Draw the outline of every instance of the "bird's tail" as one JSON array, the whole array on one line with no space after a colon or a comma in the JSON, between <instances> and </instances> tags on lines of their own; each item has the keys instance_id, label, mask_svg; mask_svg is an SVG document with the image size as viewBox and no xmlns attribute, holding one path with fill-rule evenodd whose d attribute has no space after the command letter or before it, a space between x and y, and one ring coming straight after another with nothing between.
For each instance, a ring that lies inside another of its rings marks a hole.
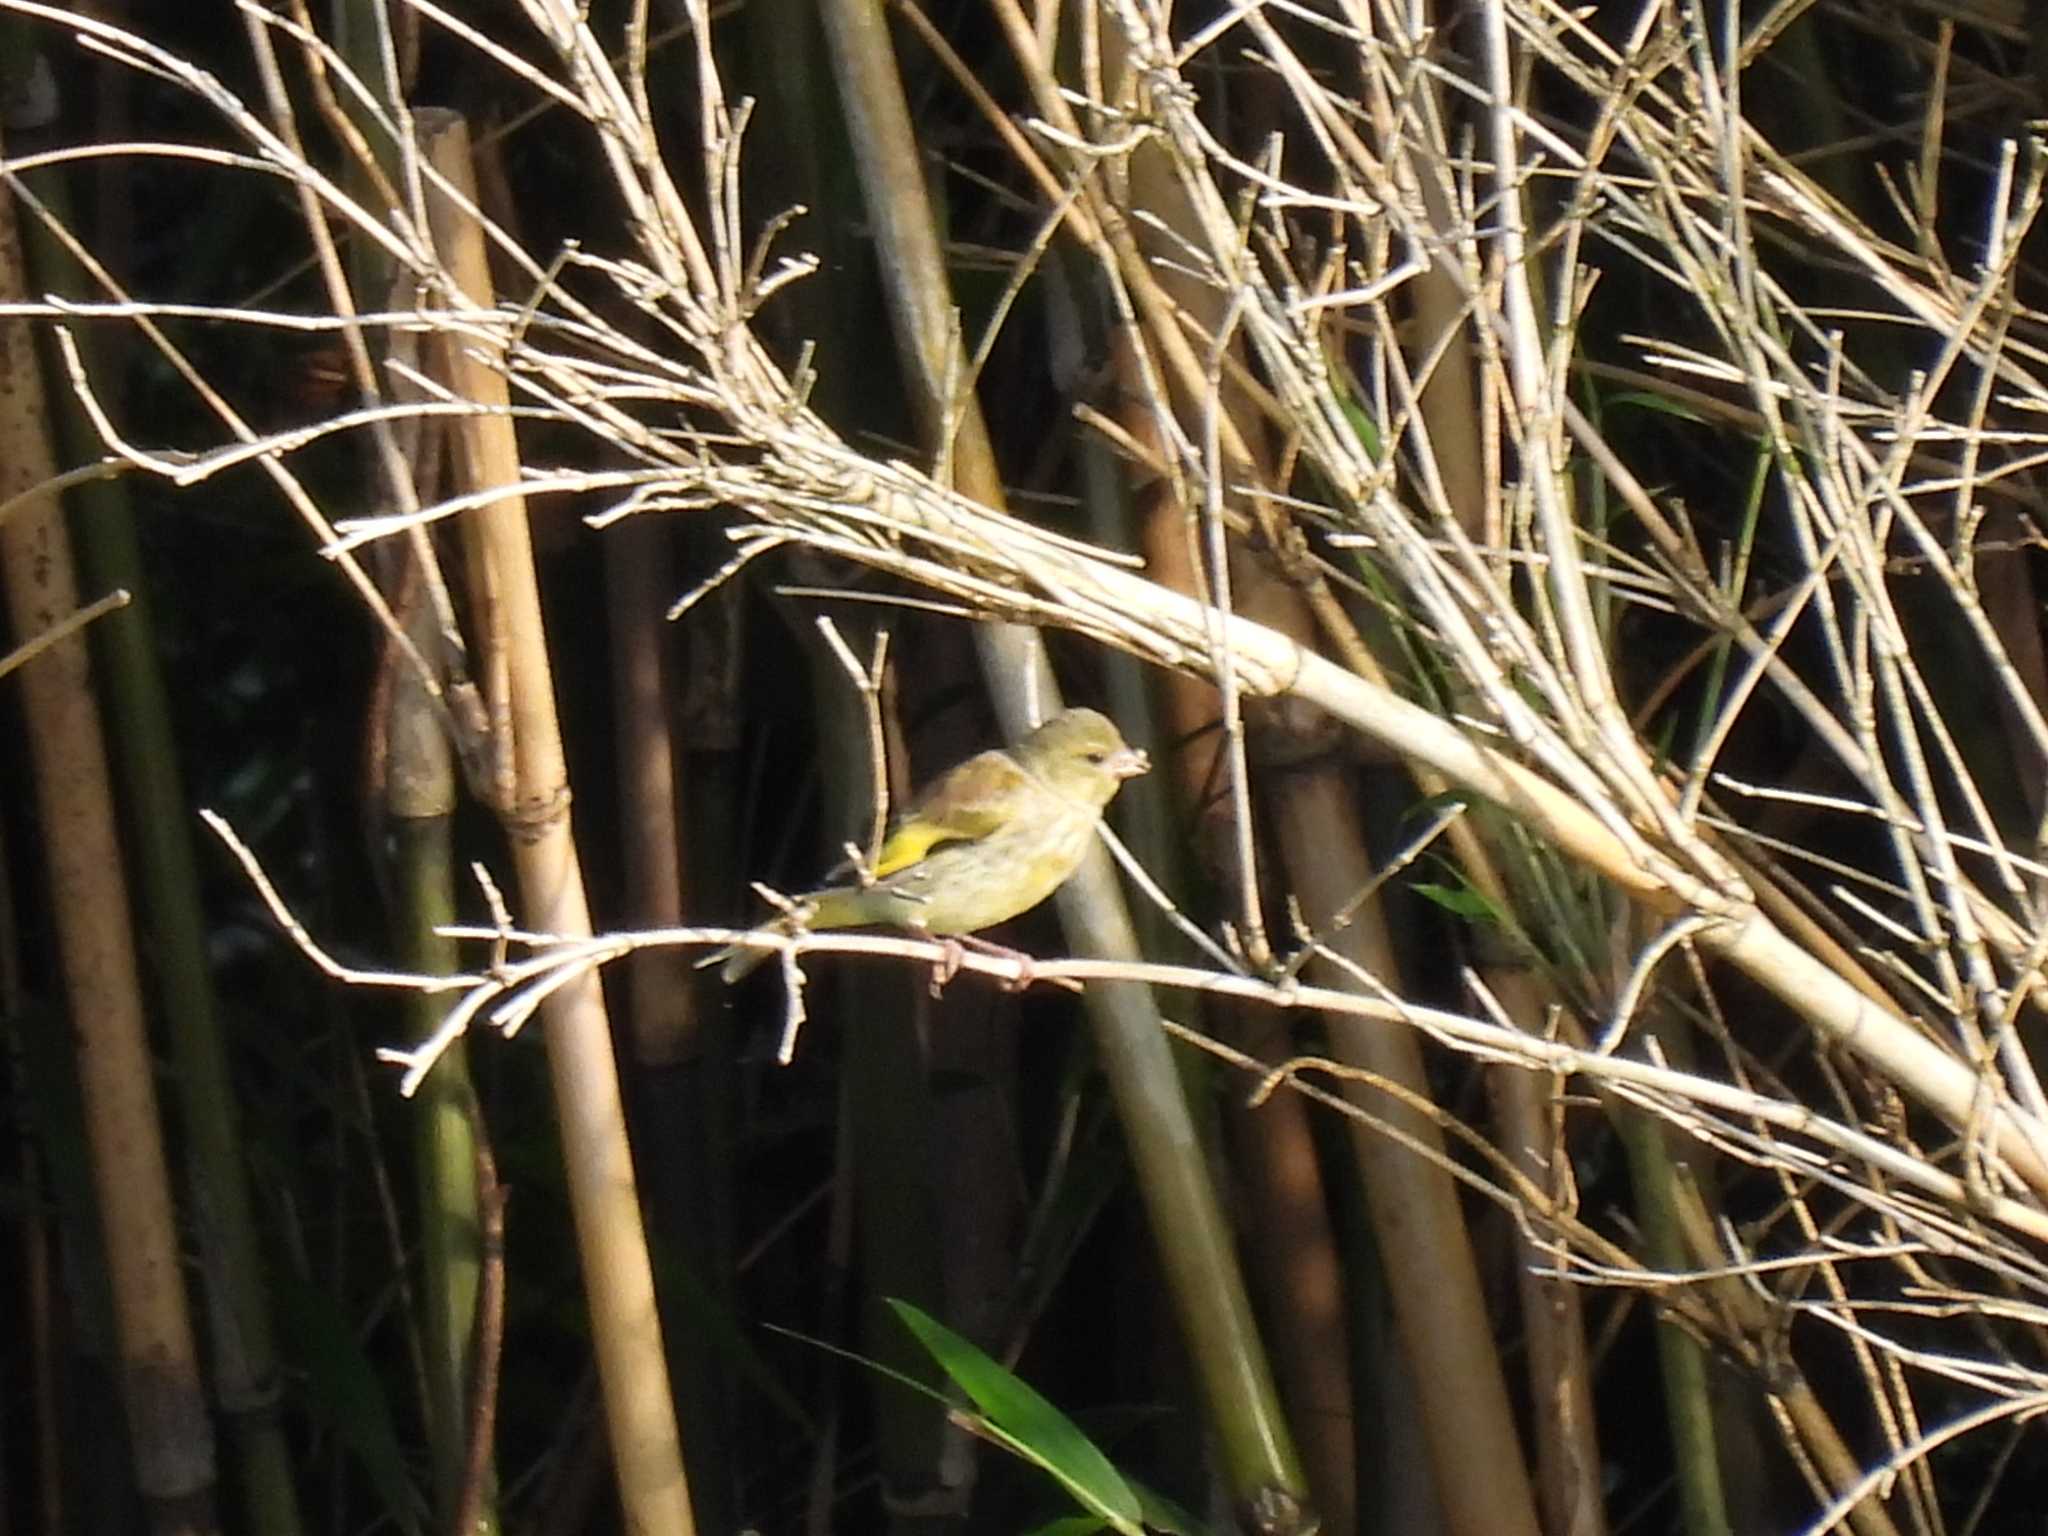
<instances>
[{"instance_id":1,"label":"bird's tail","mask_svg":"<svg viewBox=\"0 0 2048 1536\"><path fill-rule=\"evenodd\" d=\"M756 934L786 936L796 932L799 920L805 930L858 927L884 919L872 909L871 893L857 886L839 886L809 893L802 898L795 916L785 915L757 927ZM727 985L739 981L777 953L773 948L734 944L711 954L699 963L702 967L721 962L720 977Z\"/></svg>"},{"instance_id":2,"label":"bird's tail","mask_svg":"<svg viewBox=\"0 0 2048 1536\"><path fill-rule=\"evenodd\" d=\"M777 953L771 948L736 944L714 951L698 963L701 969L718 963L720 980L729 985L739 982ZM779 918L756 928L757 933L784 935L794 931L788 918Z\"/></svg>"}]
</instances>

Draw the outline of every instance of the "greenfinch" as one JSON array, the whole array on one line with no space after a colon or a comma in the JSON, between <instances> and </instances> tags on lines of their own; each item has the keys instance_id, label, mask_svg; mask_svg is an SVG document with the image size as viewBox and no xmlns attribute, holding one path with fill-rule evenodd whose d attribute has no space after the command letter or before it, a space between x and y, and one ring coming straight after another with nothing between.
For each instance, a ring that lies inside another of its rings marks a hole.
<instances>
[{"instance_id":1,"label":"greenfinch","mask_svg":"<svg viewBox=\"0 0 2048 1536\"><path fill-rule=\"evenodd\" d=\"M865 884L834 884L798 897L795 913L765 926L768 933L883 925L948 937L975 933L1025 912L1046 898L1074 872L1086 854L1101 816L1123 781L1149 769L1147 754L1126 745L1113 722L1097 711L1075 707L1051 717L1010 750L987 750L955 766L924 789L893 824ZM773 951L735 947L723 955L722 979L735 982L763 962Z\"/></svg>"}]
</instances>

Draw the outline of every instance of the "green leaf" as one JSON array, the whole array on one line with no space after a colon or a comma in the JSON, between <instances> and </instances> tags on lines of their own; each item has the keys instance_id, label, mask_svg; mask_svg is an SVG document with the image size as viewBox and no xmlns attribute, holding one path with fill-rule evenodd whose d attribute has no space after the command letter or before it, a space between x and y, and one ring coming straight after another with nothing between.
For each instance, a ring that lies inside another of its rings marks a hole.
<instances>
[{"instance_id":1,"label":"green leaf","mask_svg":"<svg viewBox=\"0 0 2048 1536\"><path fill-rule=\"evenodd\" d=\"M1206 1536L1207 1528L1171 1500L1140 1483L1133 1482L1133 1486L1141 1501L1144 1524L1147 1530L1165 1533L1169 1536Z\"/></svg>"},{"instance_id":2,"label":"green leaf","mask_svg":"<svg viewBox=\"0 0 2048 1536\"><path fill-rule=\"evenodd\" d=\"M1063 1413L1030 1386L964 1338L907 1302L889 1297L888 1304L944 1370L981 1410L985 1427L997 1441L1054 1476L1099 1521L1127 1536L1143 1536L1143 1507L1139 1497L1102 1452Z\"/></svg>"},{"instance_id":3,"label":"green leaf","mask_svg":"<svg viewBox=\"0 0 2048 1536\"><path fill-rule=\"evenodd\" d=\"M785 1416L794 1431L808 1436L816 1432L807 1409L743 1333L730 1307L704 1282L696 1268L675 1251L675 1244L656 1236L652 1253L659 1294L678 1301L683 1334L723 1363Z\"/></svg>"},{"instance_id":4,"label":"green leaf","mask_svg":"<svg viewBox=\"0 0 2048 1536\"><path fill-rule=\"evenodd\" d=\"M1447 885L1435 882L1417 882L1412 888L1416 893L1455 915L1477 923L1499 926L1501 922L1500 913L1483 895L1468 885Z\"/></svg>"},{"instance_id":5,"label":"green leaf","mask_svg":"<svg viewBox=\"0 0 2048 1536\"><path fill-rule=\"evenodd\" d=\"M1360 399L1355 377L1339 354L1325 353L1329 385L1345 418L1370 459L1376 463L1381 459L1383 441L1377 424Z\"/></svg>"},{"instance_id":6,"label":"green leaf","mask_svg":"<svg viewBox=\"0 0 2048 1536\"><path fill-rule=\"evenodd\" d=\"M1340 390L1339 403L1345 417L1370 460L1377 463L1382 457L1382 440L1377 425L1371 417L1353 398L1348 390Z\"/></svg>"},{"instance_id":7,"label":"green leaf","mask_svg":"<svg viewBox=\"0 0 2048 1536\"><path fill-rule=\"evenodd\" d=\"M1667 396L1648 391L1633 390L1618 392L1605 398L1604 404L1609 408L1631 406L1701 424L1706 424L1706 418L1691 406Z\"/></svg>"},{"instance_id":8,"label":"green leaf","mask_svg":"<svg viewBox=\"0 0 2048 1536\"><path fill-rule=\"evenodd\" d=\"M274 1286L282 1341L295 1366L306 1375L306 1401L316 1419L339 1437L363 1468L392 1522L409 1536L419 1536L426 1513L426 1502L410 1473L383 1385L356 1338L355 1330L327 1290L285 1273Z\"/></svg>"}]
</instances>

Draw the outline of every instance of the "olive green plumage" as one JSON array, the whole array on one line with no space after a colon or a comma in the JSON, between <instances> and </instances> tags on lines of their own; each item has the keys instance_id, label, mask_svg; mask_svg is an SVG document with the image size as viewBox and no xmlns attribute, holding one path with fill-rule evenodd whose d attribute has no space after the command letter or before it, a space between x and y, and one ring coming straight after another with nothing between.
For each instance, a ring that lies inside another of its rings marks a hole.
<instances>
[{"instance_id":1,"label":"olive green plumage","mask_svg":"<svg viewBox=\"0 0 2048 1536\"><path fill-rule=\"evenodd\" d=\"M1147 755L1126 745L1113 722L1094 710L1072 708L1052 717L1009 750L988 750L955 766L925 789L893 824L873 868L873 883L832 885L798 898L802 927L810 930L885 925L941 936L971 934L1018 916L1046 898L1073 873L1086 853L1102 814L1123 780L1148 770ZM759 965L773 951L737 948L726 952L722 977L733 982ZM786 917L766 926L768 931L788 933L794 925Z\"/></svg>"}]
</instances>

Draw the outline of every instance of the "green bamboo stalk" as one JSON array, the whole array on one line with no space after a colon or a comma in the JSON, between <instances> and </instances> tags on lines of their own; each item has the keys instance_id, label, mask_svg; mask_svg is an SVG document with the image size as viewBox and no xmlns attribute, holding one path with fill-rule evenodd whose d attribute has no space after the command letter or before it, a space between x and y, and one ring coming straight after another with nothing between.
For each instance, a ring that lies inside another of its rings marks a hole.
<instances>
[{"instance_id":1,"label":"green bamboo stalk","mask_svg":"<svg viewBox=\"0 0 2048 1536\"><path fill-rule=\"evenodd\" d=\"M880 974L834 973L840 1013L858 1021L860 1045L846 1054L842 1101L857 1223L861 1288L859 1325L862 1354L939 1392L945 1381L931 1357L906 1331L884 1301L901 1298L933 1312L944 1311L941 1214L933 1176L939 1155L932 1142L933 1104L924 1036L931 1026L919 979L906 967ZM932 1528L932 1519L962 1514L955 1503L972 1485L946 1487L947 1412L943 1396L906 1392L890 1380L873 1383L875 1435L892 1529L903 1533ZM820 739L834 755L825 811L827 825L847 829L867 826L873 807L865 712L840 663L814 631L807 637Z\"/></svg>"},{"instance_id":2,"label":"green bamboo stalk","mask_svg":"<svg viewBox=\"0 0 2048 1536\"><path fill-rule=\"evenodd\" d=\"M1353 1531L1357 1520L1358 1445L1343 1276L1305 1099L1277 1094L1255 1108L1227 1092L1221 1096L1223 1129L1243 1198L1244 1260L1317 1511L1331 1534ZM1221 694L1212 684L1188 676L1152 676L1132 657L1114 653L1104 661L1115 718L1151 724L1136 737L1179 744L1162 773L1129 785L1118 798L1119 828L1140 864L1175 895L1188 888L1186 848L1195 847L1212 882L1227 889L1236 860L1233 818L1227 798L1220 796ZM1198 590L1183 506L1163 479L1137 491L1126 460L1094 432L1075 443L1091 537L1106 548L1143 548L1150 571L1184 591ZM1119 424L1137 442L1163 456L1158 419L1148 404L1127 334L1111 328L1109 346L1121 385L1116 412ZM1211 1012L1218 1032L1258 1059L1281 1060L1293 1054L1289 1023L1267 1010L1226 1007ZM1093 268L1076 252L1061 266L1072 280L1049 285L1052 303L1077 333L1088 325L1078 293L1093 290ZM1144 954L1164 956L1177 942L1163 914L1147 906L1137 913ZM1181 1002L1189 1027L1201 1028L1202 999Z\"/></svg>"},{"instance_id":3,"label":"green bamboo stalk","mask_svg":"<svg viewBox=\"0 0 2048 1536\"><path fill-rule=\"evenodd\" d=\"M1270 1530L1306 1529L1313 1524L1302 1475L1205 1158L1150 989L1135 982L1090 986L1085 997L1100 1057L1123 1120L1173 1302L1219 1443L1230 1492ZM881 252L900 355L926 443L955 465L955 481L965 493L996 509L1005 499L985 425L972 399L949 400L949 381L962 367L946 301L949 290L904 97L880 7L874 0L830 0L822 9L868 208ZM1038 633L1013 625L985 624L976 631L983 668L1007 735L1016 737L1060 702ZM1134 957L1139 949L1112 862L1099 846L1057 896L1062 923L1076 952L1101 957Z\"/></svg>"},{"instance_id":4,"label":"green bamboo stalk","mask_svg":"<svg viewBox=\"0 0 2048 1536\"><path fill-rule=\"evenodd\" d=\"M1657 1324L1657 1348L1663 1376L1663 1406L1671 1437L1679 1496L1680 1528L1689 1536L1732 1536L1718 1449L1708 1377L1709 1364L1703 1344L1675 1322L1660 1319ZM1623 1107L1612 1116L1627 1150L1637 1221L1644 1235L1643 1262L1662 1273L1681 1273L1691 1266L1675 1211L1674 1187L1679 1175L1665 1142L1662 1124L1646 1113Z\"/></svg>"},{"instance_id":5,"label":"green bamboo stalk","mask_svg":"<svg viewBox=\"0 0 2048 1536\"><path fill-rule=\"evenodd\" d=\"M457 1041L422 1085L412 1105L412 1134L420 1235L421 1303L429 1392L426 1414L436 1511L445 1520L459 1498L467 1459L472 1385L476 1371L472 1336L482 1255L476 1167L479 1114L466 1055ZM405 942L401 964L424 975L454 970L454 943L433 933L434 925L455 921L451 824L446 817L394 817L392 828L395 887ZM427 1036L439 1025L446 1001L422 995L408 1001L407 1033L416 1040ZM486 1510L483 1529L496 1529L495 1510Z\"/></svg>"},{"instance_id":6,"label":"green bamboo stalk","mask_svg":"<svg viewBox=\"0 0 2048 1536\"><path fill-rule=\"evenodd\" d=\"M482 1257L482 1221L477 1174L480 1119L464 1042L457 1040L422 1084L413 1102L411 1124L420 1233L421 1290L427 1383L426 1422L437 1519L445 1530L463 1498L470 1455L471 1400L477 1369L473 1340ZM420 679L400 661L393 679L388 717L384 805L392 838L394 918L403 966L420 974L449 974L459 966L457 943L437 930L458 920L452 824L459 792L446 727ZM432 1035L441 1023L446 1000L419 992L406 1000L408 1034L416 1040ZM408 629L425 654L435 653L431 607L418 600L407 618ZM490 1475L486 1470L478 1532L498 1528Z\"/></svg>"},{"instance_id":7,"label":"green bamboo stalk","mask_svg":"<svg viewBox=\"0 0 2048 1536\"><path fill-rule=\"evenodd\" d=\"M473 1532L499 1528L491 1445L470 1442L495 1405L476 1401L480 1378L475 1333L484 1258L485 1218L478 1175L485 1134L464 1043L457 1040L422 1084L412 1104L413 1183L419 1230L418 1344L422 1357L424 1421L436 1519L443 1529L474 1511ZM387 646L385 662L392 672L383 718L382 810L390 836L391 918L401 963L420 974L448 974L460 963L457 943L436 930L458 920L453 821L460 793L445 713L415 670ZM404 121L403 83L382 69L380 0L350 0L332 13L341 52L395 121ZM387 253L360 241L350 251L351 280L359 306L408 303ZM410 603L396 601L402 623L421 656L441 657L443 644L420 565L424 544L401 556L415 588ZM414 423L400 430L415 482L432 481L447 439L432 423ZM359 101L339 98L387 181L398 171L398 148ZM446 1000L416 993L403 1004L408 1036L429 1038L441 1024ZM444 359L437 350L422 358L417 339L400 332L387 343L393 357L432 374ZM343 172L355 195L375 204L373 167L350 159ZM373 453L367 466L374 476L381 467Z\"/></svg>"},{"instance_id":8,"label":"green bamboo stalk","mask_svg":"<svg viewBox=\"0 0 2048 1536\"><path fill-rule=\"evenodd\" d=\"M863 1357L930 1388L930 1394L907 1391L885 1376L864 1372L879 1472L892 1529L905 1534L956 1518L973 1485L973 1450L960 1455L959 1432L948 1427L944 1374L884 1302L905 1299L935 1315L946 1315L944 1212L938 1196L931 1052L932 1008L921 996L922 980L904 970L836 970L822 979L837 1015L858 1021L860 1049L848 1051L842 1069L840 1148L858 1234L859 1304L853 1322ZM865 221L814 7L806 0L767 0L748 14L749 36L762 46L754 88L773 109L756 115L755 164L774 205L813 209L818 254L836 274L864 274L873 257L851 232ZM779 604L807 661L826 789L821 819L837 835L863 835L874 806L865 704L850 685L844 666L803 613ZM784 317L798 334L818 344L812 405L834 420L872 406L860 396L864 372L854 363L889 345L878 314L843 301L826 285L802 284L790 292ZM836 1402L846 1390L833 1370L818 1382L826 1402ZM872 642L859 633L848 637L864 663ZM797 572L813 563L799 555Z\"/></svg>"},{"instance_id":9,"label":"green bamboo stalk","mask_svg":"<svg viewBox=\"0 0 2048 1536\"><path fill-rule=\"evenodd\" d=\"M484 1131L463 1043L457 1042L419 1089L411 1127L420 1238L420 1331L424 1361L424 1413L437 1519L446 1527L460 1512L476 1511L479 1530L496 1529L495 1480L489 1445L470 1444L477 1413L495 1406L473 1401L479 1385L475 1330L483 1261L484 1214L478 1176ZM402 661L395 661L386 724L384 808L391 837L393 912L397 944L408 965L424 974L445 974L458 964L457 945L435 929L457 920L452 824L459 792L446 720L421 679ZM407 121L406 63L387 71L382 39L395 20L381 0L345 0L331 12L337 50L395 123ZM382 200L377 178L392 186L399 181L400 147L359 100L344 93L337 97L371 159L347 158L342 171L352 194L374 207ZM354 242L348 256L358 306L386 295L395 306L406 302L389 256L368 242ZM418 593L402 619L421 656L440 656L443 648L429 600ZM428 424L408 428L414 477L429 477L443 440ZM419 995L405 1005L408 1034L423 1039L440 1025L441 1000ZM412 337L394 336L390 350L431 373L443 361L438 351L422 358ZM416 577L424 545L407 553Z\"/></svg>"},{"instance_id":10,"label":"green bamboo stalk","mask_svg":"<svg viewBox=\"0 0 2048 1536\"><path fill-rule=\"evenodd\" d=\"M843 1010L861 1043L847 1053L842 1101L854 1188L861 1284L859 1327L863 1355L934 1390L944 1386L935 1366L886 1307L885 1299L921 1299L919 1306L943 1306L944 1290L938 1238L942 1228L932 1173L937 1155L930 1136L933 1113L927 1063L919 1044L917 980L908 967L893 975L837 978ZM876 1382L873 1398L876 1444L892 1529L902 1534L957 1525L972 1480L947 1481L947 1413L943 1397L905 1391L893 1381Z\"/></svg>"}]
</instances>

